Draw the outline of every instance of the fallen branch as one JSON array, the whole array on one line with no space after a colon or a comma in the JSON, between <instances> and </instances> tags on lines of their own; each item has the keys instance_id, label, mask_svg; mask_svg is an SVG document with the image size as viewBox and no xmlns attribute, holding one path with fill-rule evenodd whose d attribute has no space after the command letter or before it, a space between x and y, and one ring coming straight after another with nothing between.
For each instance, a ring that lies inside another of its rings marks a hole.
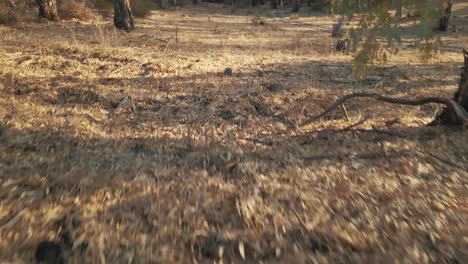
<instances>
[{"instance_id":1,"label":"fallen branch","mask_svg":"<svg viewBox=\"0 0 468 264\"><path fill-rule=\"evenodd\" d=\"M342 129L339 130L341 131L351 131L352 129L353 128L362 124L369 119L370 116L368 115L363 118L359 117L359 118L357 122L346 127Z\"/></svg>"},{"instance_id":2,"label":"fallen branch","mask_svg":"<svg viewBox=\"0 0 468 264\"><path fill-rule=\"evenodd\" d=\"M428 153L427 155L432 158L439 161L440 162L451 166L466 172L467 170L468 172L468 167L466 167L460 164L458 164L449 160L445 159L442 158L438 156L431 153Z\"/></svg>"},{"instance_id":3,"label":"fallen branch","mask_svg":"<svg viewBox=\"0 0 468 264\"><path fill-rule=\"evenodd\" d=\"M18 214L11 218L8 222L1 226L0 227L0 231L5 230L3 229L8 229L14 226L22 217L27 211L26 209L22 209Z\"/></svg>"},{"instance_id":4,"label":"fallen branch","mask_svg":"<svg viewBox=\"0 0 468 264\"><path fill-rule=\"evenodd\" d=\"M111 113L112 115L117 113L122 109L124 108L131 103L132 109L135 113L136 112L136 108L133 99L133 97L129 95L127 96L126 96L122 99L121 100L117 105L113 111L111 111Z\"/></svg>"},{"instance_id":5,"label":"fallen branch","mask_svg":"<svg viewBox=\"0 0 468 264\"><path fill-rule=\"evenodd\" d=\"M326 115L345 102L353 98L373 98L377 100L392 104L413 105L422 105L432 103L442 104L446 106L448 111L451 113L451 119L453 123L462 124L468 124L468 114L458 103L453 100L448 98L434 97L430 97L418 99L392 98L387 97L374 93L352 93L354 94L347 95L338 100L330 106L322 113L303 122L300 126L304 126L316 121L317 120Z\"/></svg>"}]
</instances>

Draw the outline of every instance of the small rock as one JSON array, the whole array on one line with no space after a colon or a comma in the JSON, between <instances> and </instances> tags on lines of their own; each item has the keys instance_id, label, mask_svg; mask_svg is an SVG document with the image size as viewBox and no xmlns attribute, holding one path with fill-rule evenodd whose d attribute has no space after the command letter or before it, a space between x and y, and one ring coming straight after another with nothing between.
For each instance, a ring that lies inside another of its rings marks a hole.
<instances>
[{"instance_id":1,"label":"small rock","mask_svg":"<svg viewBox=\"0 0 468 264\"><path fill-rule=\"evenodd\" d=\"M80 219L73 217L71 223L73 228L77 228L80 227L81 223Z\"/></svg>"},{"instance_id":2,"label":"small rock","mask_svg":"<svg viewBox=\"0 0 468 264\"><path fill-rule=\"evenodd\" d=\"M82 242L81 244L79 244L78 248L79 248L81 252L83 252L87 250L89 246L89 243L86 241Z\"/></svg>"},{"instance_id":3,"label":"small rock","mask_svg":"<svg viewBox=\"0 0 468 264\"><path fill-rule=\"evenodd\" d=\"M242 259L245 260L245 256L244 245L242 241L239 241L239 252Z\"/></svg>"},{"instance_id":4,"label":"small rock","mask_svg":"<svg viewBox=\"0 0 468 264\"><path fill-rule=\"evenodd\" d=\"M220 113L220 117L225 120L228 120L234 118L236 116L234 112L230 110L225 110Z\"/></svg>"},{"instance_id":5,"label":"small rock","mask_svg":"<svg viewBox=\"0 0 468 264\"><path fill-rule=\"evenodd\" d=\"M64 231L61 235L61 237L60 235L61 240L66 247L71 248L73 245L73 239L71 233L68 231Z\"/></svg>"},{"instance_id":6,"label":"small rock","mask_svg":"<svg viewBox=\"0 0 468 264\"><path fill-rule=\"evenodd\" d=\"M149 68L145 68L142 74L141 75L145 77L151 75L151 70Z\"/></svg>"},{"instance_id":7,"label":"small rock","mask_svg":"<svg viewBox=\"0 0 468 264\"><path fill-rule=\"evenodd\" d=\"M390 127L396 124L400 124L401 122L402 121L398 118L396 118L391 120L390 120L386 122L385 123L386 127Z\"/></svg>"},{"instance_id":8,"label":"small rock","mask_svg":"<svg viewBox=\"0 0 468 264\"><path fill-rule=\"evenodd\" d=\"M278 83L274 83L267 85L267 87L266 87L269 91L274 92L275 92L279 91L285 88L284 87L282 84Z\"/></svg>"},{"instance_id":9,"label":"small rock","mask_svg":"<svg viewBox=\"0 0 468 264\"><path fill-rule=\"evenodd\" d=\"M35 256L36 262L42 264L63 264L64 262L61 246L57 243L52 241L43 241L38 244L38 245L36 249Z\"/></svg>"},{"instance_id":10,"label":"small rock","mask_svg":"<svg viewBox=\"0 0 468 264\"><path fill-rule=\"evenodd\" d=\"M428 174L430 171L427 165L426 165L422 163L418 163L417 168L418 175L419 174Z\"/></svg>"},{"instance_id":11,"label":"small rock","mask_svg":"<svg viewBox=\"0 0 468 264\"><path fill-rule=\"evenodd\" d=\"M232 76L233 75L233 71L232 68L225 68L224 73L226 76Z\"/></svg>"},{"instance_id":12,"label":"small rock","mask_svg":"<svg viewBox=\"0 0 468 264\"><path fill-rule=\"evenodd\" d=\"M309 245L310 249L314 252L326 253L330 250L329 249L328 245L321 241L321 240L313 238L310 238Z\"/></svg>"},{"instance_id":13,"label":"small rock","mask_svg":"<svg viewBox=\"0 0 468 264\"><path fill-rule=\"evenodd\" d=\"M446 209L445 205L438 201L434 201L433 204L433 208L438 211L444 211Z\"/></svg>"}]
</instances>

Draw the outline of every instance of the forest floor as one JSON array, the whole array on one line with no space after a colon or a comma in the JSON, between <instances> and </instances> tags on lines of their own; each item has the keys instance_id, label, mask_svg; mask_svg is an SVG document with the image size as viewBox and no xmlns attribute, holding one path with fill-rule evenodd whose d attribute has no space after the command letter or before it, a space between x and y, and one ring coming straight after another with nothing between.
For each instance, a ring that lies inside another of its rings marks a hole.
<instances>
[{"instance_id":1,"label":"forest floor","mask_svg":"<svg viewBox=\"0 0 468 264\"><path fill-rule=\"evenodd\" d=\"M241 10L232 14L230 7L204 4L170 11L154 11L149 19L137 20L137 30L129 34L115 31L109 18L98 23L67 21L56 23L24 23L15 27L0 26L0 258L2 263L31 263L38 243L43 240L59 241L64 247L67 263L130 263L219 262L328 263L395 263L468 263L468 131L426 126L433 118L437 105L412 107L385 104L366 99L357 99L345 104L349 119L339 110L307 126L296 126L302 121L317 114L339 97L354 92L373 92L395 97L452 96L457 88L463 59L461 48L468 48L468 4L456 4L454 23L458 29L438 34L442 40L442 51L426 63L421 62L411 36L410 21L399 54L389 57L387 64L377 66L365 82L352 82L350 55L335 52L331 29L336 18L319 14L292 16L282 11L263 11L263 22ZM232 75L223 72L231 67Z\"/></svg>"}]
</instances>

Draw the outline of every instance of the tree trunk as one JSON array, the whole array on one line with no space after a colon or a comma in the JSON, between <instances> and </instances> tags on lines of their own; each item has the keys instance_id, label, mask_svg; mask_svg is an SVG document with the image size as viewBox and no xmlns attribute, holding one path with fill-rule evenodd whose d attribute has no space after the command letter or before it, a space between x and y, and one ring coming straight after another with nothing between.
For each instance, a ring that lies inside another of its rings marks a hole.
<instances>
[{"instance_id":1,"label":"tree trunk","mask_svg":"<svg viewBox=\"0 0 468 264\"><path fill-rule=\"evenodd\" d=\"M461 77L458 90L455 94L454 98L457 103L463 107L466 112L468 112L468 51L464 50L464 66Z\"/></svg>"},{"instance_id":2,"label":"tree trunk","mask_svg":"<svg viewBox=\"0 0 468 264\"><path fill-rule=\"evenodd\" d=\"M458 90L457 91L454 96L453 101L457 103L463 109L460 111L464 111L465 117L468 117L468 51L464 50L463 52L464 56L464 67L462 68L462 72ZM446 108L442 113L442 114L438 116L432 124L433 125L441 124L452 125L462 125L463 121L456 117L452 111L450 111Z\"/></svg>"},{"instance_id":3,"label":"tree trunk","mask_svg":"<svg viewBox=\"0 0 468 264\"><path fill-rule=\"evenodd\" d=\"M299 12L301 4L300 0L293 0L293 7L291 12L294 13L295 13Z\"/></svg>"},{"instance_id":4,"label":"tree trunk","mask_svg":"<svg viewBox=\"0 0 468 264\"><path fill-rule=\"evenodd\" d=\"M448 0L447 2L447 6L445 9L445 13L443 17L439 19L439 30L442 31L447 31L449 25L449 21L451 16L451 13L453 2L452 0Z\"/></svg>"},{"instance_id":5,"label":"tree trunk","mask_svg":"<svg viewBox=\"0 0 468 264\"><path fill-rule=\"evenodd\" d=\"M271 3L272 9L277 9L278 7L278 5L277 0L271 0Z\"/></svg>"},{"instance_id":6,"label":"tree trunk","mask_svg":"<svg viewBox=\"0 0 468 264\"><path fill-rule=\"evenodd\" d=\"M396 18L400 18L402 17L403 7L403 0L397 0L396 3L396 11L395 16Z\"/></svg>"},{"instance_id":7,"label":"tree trunk","mask_svg":"<svg viewBox=\"0 0 468 264\"><path fill-rule=\"evenodd\" d=\"M59 19L57 11L57 5L56 0L36 0L37 5L38 3L39 9L39 16L40 18L44 18L51 21L55 21Z\"/></svg>"},{"instance_id":8,"label":"tree trunk","mask_svg":"<svg viewBox=\"0 0 468 264\"><path fill-rule=\"evenodd\" d=\"M134 18L131 9L129 0L114 0L114 26L120 29L123 29L129 32L130 31L134 30Z\"/></svg>"}]
</instances>

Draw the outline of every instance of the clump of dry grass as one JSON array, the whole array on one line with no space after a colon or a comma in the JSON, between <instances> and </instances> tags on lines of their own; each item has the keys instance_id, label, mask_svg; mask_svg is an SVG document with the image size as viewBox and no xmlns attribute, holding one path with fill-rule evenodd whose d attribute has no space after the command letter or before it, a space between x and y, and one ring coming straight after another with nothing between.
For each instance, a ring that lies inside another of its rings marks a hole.
<instances>
[{"instance_id":1,"label":"clump of dry grass","mask_svg":"<svg viewBox=\"0 0 468 264\"><path fill-rule=\"evenodd\" d=\"M8 3L6 0L2 0L0 3L0 24L8 25L12 25L17 24L20 20L20 15L17 9Z\"/></svg>"},{"instance_id":2,"label":"clump of dry grass","mask_svg":"<svg viewBox=\"0 0 468 264\"><path fill-rule=\"evenodd\" d=\"M73 18L86 21L96 19L97 15L89 6L87 6L86 2L77 0L61 0L58 4L58 12L61 18L64 19L73 19Z\"/></svg>"},{"instance_id":3,"label":"clump of dry grass","mask_svg":"<svg viewBox=\"0 0 468 264\"><path fill-rule=\"evenodd\" d=\"M133 0L135 1L131 1L131 6L133 13L135 17L143 18L147 17L151 14L151 10L155 8L155 3L150 0Z\"/></svg>"},{"instance_id":4,"label":"clump of dry grass","mask_svg":"<svg viewBox=\"0 0 468 264\"><path fill-rule=\"evenodd\" d=\"M265 19L259 16L256 16L251 19L252 24L259 25L265 25L266 23Z\"/></svg>"},{"instance_id":5,"label":"clump of dry grass","mask_svg":"<svg viewBox=\"0 0 468 264\"><path fill-rule=\"evenodd\" d=\"M300 18L300 15L297 13L292 13L289 18L292 20L296 20Z\"/></svg>"},{"instance_id":6,"label":"clump of dry grass","mask_svg":"<svg viewBox=\"0 0 468 264\"><path fill-rule=\"evenodd\" d=\"M112 14L113 8L112 0L90 0L90 1L94 7L96 9L101 13L107 15L108 15Z\"/></svg>"}]
</instances>

